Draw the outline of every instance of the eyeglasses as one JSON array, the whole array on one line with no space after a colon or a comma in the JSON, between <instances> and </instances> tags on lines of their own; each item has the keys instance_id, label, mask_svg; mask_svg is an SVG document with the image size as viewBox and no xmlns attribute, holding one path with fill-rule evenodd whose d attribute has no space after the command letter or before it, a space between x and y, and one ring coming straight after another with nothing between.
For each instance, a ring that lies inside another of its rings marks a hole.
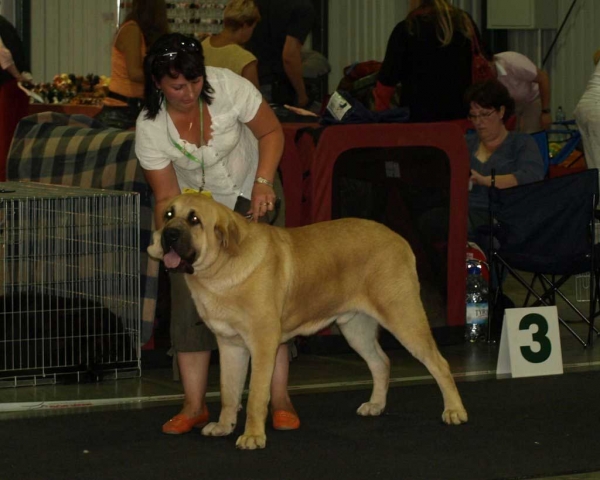
<instances>
[{"instance_id":1,"label":"eyeglasses","mask_svg":"<svg viewBox=\"0 0 600 480\"><path fill-rule=\"evenodd\" d=\"M489 110L491 111L484 112L480 114L476 115L468 113L467 118L472 121L476 121L476 120L480 119L484 120L490 117L496 110Z\"/></svg>"},{"instance_id":2,"label":"eyeglasses","mask_svg":"<svg viewBox=\"0 0 600 480\"><path fill-rule=\"evenodd\" d=\"M155 56L153 61L153 65L167 63L174 61L179 53L183 52L192 54L200 51L200 47L198 42L193 39L179 41L175 46L170 46L163 49L154 54Z\"/></svg>"}]
</instances>

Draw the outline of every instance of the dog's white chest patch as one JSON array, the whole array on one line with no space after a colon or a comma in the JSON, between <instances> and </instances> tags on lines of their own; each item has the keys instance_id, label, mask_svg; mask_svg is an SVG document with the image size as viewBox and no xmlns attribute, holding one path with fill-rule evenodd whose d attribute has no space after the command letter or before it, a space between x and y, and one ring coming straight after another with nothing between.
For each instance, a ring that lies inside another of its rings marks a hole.
<instances>
[{"instance_id":1,"label":"dog's white chest patch","mask_svg":"<svg viewBox=\"0 0 600 480\"><path fill-rule=\"evenodd\" d=\"M229 323L225 321L215 320L205 320L208 327L217 335L230 338L239 335L237 331L232 328Z\"/></svg>"}]
</instances>

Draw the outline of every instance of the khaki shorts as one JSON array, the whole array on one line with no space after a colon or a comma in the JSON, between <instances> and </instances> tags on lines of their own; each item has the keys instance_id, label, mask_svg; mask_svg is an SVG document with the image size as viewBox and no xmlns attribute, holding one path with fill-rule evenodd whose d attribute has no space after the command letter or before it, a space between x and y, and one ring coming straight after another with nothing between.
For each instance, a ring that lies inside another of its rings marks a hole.
<instances>
[{"instance_id":1,"label":"khaki shorts","mask_svg":"<svg viewBox=\"0 0 600 480\"><path fill-rule=\"evenodd\" d=\"M217 343L214 335L201 319L198 314L183 274L179 273L169 274L171 289L171 312L170 335L172 348L169 353L184 352L197 352L217 349ZM284 225L285 218L282 186L278 175L275 181L275 191L278 197L283 201L275 225ZM242 212L237 205L235 210L245 215L248 205L243 205ZM261 217L261 221L267 221L267 217Z\"/></svg>"},{"instance_id":2,"label":"khaki shorts","mask_svg":"<svg viewBox=\"0 0 600 480\"><path fill-rule=\"evenodd\" d=\"M171 287L171 314L170 333L172 348L172 352L196 352L217 349L217 343L214 335L204 323L198 314L183 274L179 273L174 273L169 276Z\"/></svg>"}]
</instances>

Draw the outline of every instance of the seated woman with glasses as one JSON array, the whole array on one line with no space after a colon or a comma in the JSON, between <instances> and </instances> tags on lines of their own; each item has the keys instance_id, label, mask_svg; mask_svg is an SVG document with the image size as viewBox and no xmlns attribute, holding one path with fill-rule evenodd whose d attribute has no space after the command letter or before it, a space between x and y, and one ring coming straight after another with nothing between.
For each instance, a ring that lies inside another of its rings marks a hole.
<instances>
[{"instance_id":1,"label":"seated woman with glasses","mask_svg":"<svg viewBox=\"0 0 600 480\"><path fill-rule=\"evenodd\" d=\"M472 235L478 226L489 224L488 191L492 181L492 170L495 170L495 187L503 189L544 179L544 163L540 152L533 138L528 134L509 132L505 126L505 122L513 113L515 104L506 87L495 79L472 85L465 94L465 102L469 109L468 117L474 125L475 132L466 136L470 157L469 231Z\"/></svg>"},{"instance_id":2,"label":"seated woman with glasses","mask_svg":"<svg viewBox=\"0 0 600 480\"><path fill-rule=\"evenodd\" d=\"M486 249L490 240L478 231L479 227L489 225L489 189L492 180L491 173L495 169L495 187L502 189L542 180L544 176L544 164L539 150L535 141L529 134L510 132L505 128L505 121L511 116L514 109L514 102L505 86L495 79L475 84L468 88L465 94L465 103L469 110L468 117L474 125L475 132L466 135L466 142L468 147L470 160L468 230L468 239ZM449 233L449 210L447 206L433 206L424 211L417 221L417 228L435 271L439 272L440 285L445 281L447 261L446 252L440 253L430 246L447 241Z\"/></svg>"},{"instance_id":3,"label":"seated woman with glasses","mask_svg":"<svg viewBox=\"0 0 600 480\"><path fill-rule=\"evenodd\" d=\"M136 130L136 153L155 198L155 217L156 229L163 224L162 214L168 201L186 189L210 191L215 200L243 214L252 214L255 221L274 209L276 198L273 185L284 142L283 130L275 115L256 88L247 80L226 69L205 66L202 47L196 39L176 33L160 37L148 51L144 61L146 106L137 119ZM184 389L184 403L181 412L163 425L163 433L180 434L208 423L209 415L205 401L210 351L217 348L215 338L198 316L188 288L182 275L171 275L171 341ZM288 370L288 347L284 344L279 347L271 389L271 408L274 428L282 430L298 429L300 423L287 392Z\"/></svg>"}]
</instances>

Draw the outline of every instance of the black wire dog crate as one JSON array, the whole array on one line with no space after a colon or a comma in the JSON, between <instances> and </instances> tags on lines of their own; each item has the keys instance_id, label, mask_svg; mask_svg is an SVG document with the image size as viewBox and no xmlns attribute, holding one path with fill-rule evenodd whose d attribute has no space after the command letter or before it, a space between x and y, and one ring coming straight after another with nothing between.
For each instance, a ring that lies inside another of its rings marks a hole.
<instances>
[{"instance_id":1,"label":"black wire dog crate","mask_svg":"<svg viewBox=\"0 0 600 480\"><path fill-rule=\"evenodd\" d=\"M80 382L141 375L140 314L140 201L137 193L20 182L7 182L0 185L0 387L59 383L65 381Z\"/></svg>"}]
</instances>

